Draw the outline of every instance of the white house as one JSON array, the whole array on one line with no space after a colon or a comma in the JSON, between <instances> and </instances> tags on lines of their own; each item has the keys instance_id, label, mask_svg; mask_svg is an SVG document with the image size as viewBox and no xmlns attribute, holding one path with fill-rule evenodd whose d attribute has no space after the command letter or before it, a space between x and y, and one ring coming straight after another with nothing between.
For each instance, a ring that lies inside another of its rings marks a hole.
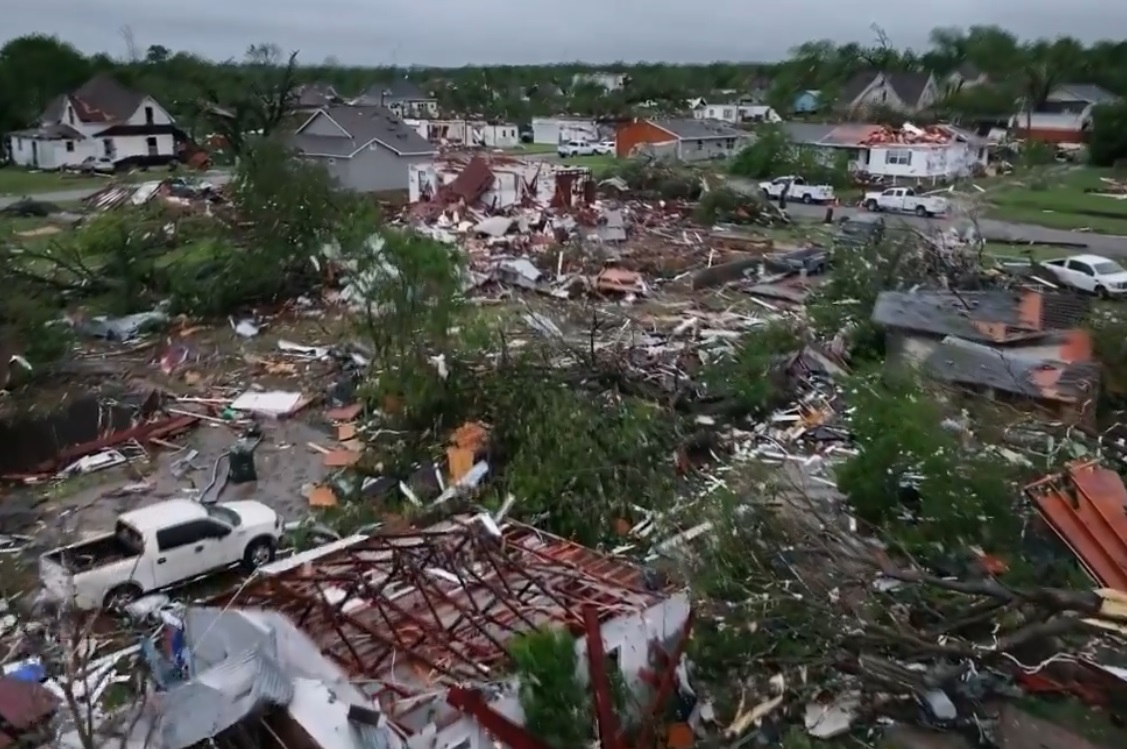
<instances>
[{"instance_id":1,"label":"white house","mask_svg":"<svg viewBox=\"0 0 1127 749\"><path fill-rule=\"evenodd\" d=\"M404 123L416 130L424 138L433 143L461 144L474 147L497 148L512 148L520 144L518 125L509 123L492 123L483 121L446 119L405 119Z\"/></svg>"},{"instance_id":2,"label":"white house","mask_svg":"<svg viewBox=\"0 0 1127 749\"><path fill-rule=\"evenodd\" d=\"M731 123L762 122L776 123L783 121L771 106L758 104L744 103L709 104L703 103L692 111L694 118L700 120L716 120Z\"/></svg>"},{"instance_id":3,"label":"white house","mask_svg":"<svg viewBox=\"0 0 1127 749\"><path fill-rule=\"evenodd\" d=\"M98 75L72 93L59 96L49 104L34 128L10 133L8 137L12 160L19 166L49 170L79 165L89 158L108 159L118 164L148 166L168 163L176 158L175 136L178 131L170 114L152 97L126 88L108 75Z\"/></svg>"},{"instance_id":4,"label":"white house","mask_svg":"<svg viewBox=\"0 0 1127 749\"><path fill-rule=\"evenodd\" d=\"M598 126L594 121L589 119L562 117L552 117L548 118L533 118L531 123L534 144L554 145L571 140L584 140L590 142L599 142L600 134Z\"/></svg>"},{"instance_id":5,"label":"white house","mask_svg":"<svg viewBox=\"0 0 1127 749\"><path fill-rule=\"evenodd\" d=\"M847 153L850 170L912 183L945 181L965 176L986 165L988 157L986 140L952 126L942 125L923 129L907 124L898 131L879 125L850 123L838 125L831 124L787 123L782 126L796 145L819 149L828 161L843 153Z\"/></svg>"}]
</instances>

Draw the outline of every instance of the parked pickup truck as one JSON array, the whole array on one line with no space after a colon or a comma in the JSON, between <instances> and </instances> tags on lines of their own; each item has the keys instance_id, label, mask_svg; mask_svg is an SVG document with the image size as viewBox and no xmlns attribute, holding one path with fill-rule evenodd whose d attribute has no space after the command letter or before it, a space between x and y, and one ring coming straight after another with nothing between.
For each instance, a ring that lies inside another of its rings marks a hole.
<instances>
[{"instance_id":1,"label":"parked pickup truck","mask_svg":"<svg viewBox=\"0 0 1127 749\"><path fill-rule=\"evenodd\" d=\"M1045 261L1040 264L1049 269L1061 283L1087 293L1094 294L1102 298L1121 298L1127 294L1127 271L1116 261L1098 255L1077 255L1069 257Z\"/></svg>"},{"instance_id":2,"label":"parked pickup truck","mask_svg":"<svg viewBox=\"0 0 1127 749\"><path fill-rule=\"evenodd\" d=\"M251 500L207 505L187 499L165 501L119 515L114 531L87 541L53 550L40 556L40 579L48 595L86 610L102 608L120 610L138 597L240 562L248 569L254 569L273 560L283 525L282 517L265 505Z\"/></svg>"},{"instance_id":3,"label":"parked pickup truck","mask_svg":"<svg viewBox=\"0 0 1127 749\"><path fill-rule=\"evenodd\" d=\"M800 201L807 204L832 202L835 198L833 187L828 185L808 185L803 177L789 176L782 176L766 182L761 182L759 186L765 197L771 200L779 200L785 188L787 200Z\"/></svg>"},{"instance_id":4,"label":"parked pickup truck","mask_svg":"<svg viewBox=\"0 0 1127 749\"><path fill-rule=\"evenodd\" d=\"M596 146L586 141L578 140L571 140L564 143L560 143L557 148L557 154L562 158L581 156L591 156L596 154Z\"/></svg>"},{"instance_id":5,"label":"parked pickup truck","mask_svg":"<svg viewBox=\"0 0 1127 749\"><path fill-rule=\"evenodd\" d=\"M919 216L932 216L946 214L949 208L949 202L946 198L935 196L917 195L912 188L897 187L878 192L869 192L865 194L863 204L869 211L879 211L905 213L913 213Z\"/></svg>"}]
</instances>

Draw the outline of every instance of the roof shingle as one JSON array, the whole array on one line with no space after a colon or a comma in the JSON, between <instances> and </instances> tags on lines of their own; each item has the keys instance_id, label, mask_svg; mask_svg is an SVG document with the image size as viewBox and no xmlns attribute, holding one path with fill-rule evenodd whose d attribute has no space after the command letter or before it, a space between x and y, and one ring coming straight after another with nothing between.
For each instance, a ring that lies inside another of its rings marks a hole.
<instances>
[{"instance_id":1,"label":"roof shingle","mask_svg":"<svg viewBox=\"0 0 1127 749\"><path fill-rule=\"evenodd\" d=\"M292 138L292 144L305 154L348 158L365 145L374 140L399 154L434 154L436 149L413 129L409 127L384 107L339 105L320 109L318 115L328 116L348 133L350 137L338 137L304 134L299 130Z\"/></svg>"}]
</instances>

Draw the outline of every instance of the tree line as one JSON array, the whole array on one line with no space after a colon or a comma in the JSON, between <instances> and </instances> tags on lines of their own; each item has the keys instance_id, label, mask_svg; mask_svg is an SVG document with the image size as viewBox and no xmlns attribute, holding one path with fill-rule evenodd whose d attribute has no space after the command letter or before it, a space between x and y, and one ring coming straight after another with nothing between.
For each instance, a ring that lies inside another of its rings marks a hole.
<instances>
[{"instance_id":1,"label":"tree line","mask_svg":"<svg viewBox=\"0 0 1127 749\"><path fill-rule=\"evenodd\" d=\"M930 46L921 50L900 48L877 26L870 43L813 41L798 45L787 60L775 63L718 62L702 66L661 63L615 64L595 67L576 62L554 65L439 68L348 67L329 60L316 64L294 57L293 84L320 82L333 85L343 96L355 96L374 84L406 76L450 110L523 122L535 115L570 112L602 116L625 115L641 104L679 110L690 97L720 97L761 91L783 111L796 90L819 89L831 99L850 77L863 69L929 71L941 77L968 66L988 76L993 85L951 93L942 105L966 114L1010 112L1015 98L1042 100L1061 82L1095 83L1117 94L1127 94L1127 41L1103 41L1087 46L1073 38L1022 40L1000 27L985 26L966 29L943 28L932 31ZM188 130L209 126L202 107L205 102L228 107L244 99L250 89L261 88L285 63L289 53L269 44L253 44L241 60L213 61L157 44L119 60L103 53L88 56L56 37L32 35L9 40L0 50L0 133L30 125L53 97L75 88L97 72L111 73L125 84L155 95ZM629 81L623 90L608 92L591 83L573 84L576 74L596 70L626 73Z\"/></svg>"}]
</instances>

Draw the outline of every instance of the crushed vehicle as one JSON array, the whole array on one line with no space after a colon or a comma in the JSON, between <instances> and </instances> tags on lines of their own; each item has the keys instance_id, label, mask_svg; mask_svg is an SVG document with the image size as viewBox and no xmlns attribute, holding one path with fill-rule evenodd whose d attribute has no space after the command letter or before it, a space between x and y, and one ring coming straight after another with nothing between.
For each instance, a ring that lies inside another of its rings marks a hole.
<instances>
[{"instance_id":1,"label":"crushed vehicle","mask_svg":"<svg viewBox=\"0 0 1127 749\"><path fill-rule=\"evenodd\" d=\"M897 187L877 192L867 192L862 203L869 211L878 212L912 213L920 217L942 215L947 213L950 207L949 201L945 198L937 196L917 195L913 188Z\"/></svg>"},{"instance_id":2,"label":"crushed vehicle","mask_svg":"<svg viewBox=\"0 0 1127 749\"><path fill-rule=\"evenodd\" d=\"M785 192L787 200L798 201L809 204L814 203L827 203L835 200L834 188L829 185L810 185L801 176L783 176L758 184L764 195L768 200L779 200Z\"/></svg>"},{"instance_id":3,"label":"crushed vehicle","mask_svg":"<svg viewBox=\"0 0 1127 749\"><path fill-rule=\"evenodd\" d=\"M1118 297L1127 294L1127 271L1118 262L1098 255L1078 255L1046 261L1039 263L1050 271L1063 284L1078 290L1105 298Z\"/></svg>"},{"instance_id":4,"label":"crushed vehicle","mask_svg":"<svg viewBox=\"0 0 1127 749\"><path fill-rule=\"evenodd\" d=\"M859 214L851 217L843 218L838 225L838 229L834 237L835 244L858 246L878 242L884 237L886 230L886 224L883 216Z\"/></svg>"},{"instance_id":5,"label":"crushed vehicle","mask_svg":"<svg viewBox=\"0 0 1127 749\"><path fill-rule=\"evenodd\" d=\"M39 560L40 580L49 597L70 603L82 610L108 609L120 610L139 597L239 563L252 570L272 561L284 527L282 518L267 505L254 501L205 504L188 499L173 499L121 514L113 532L44 553Z\"/></svg>"}]
</instances>

